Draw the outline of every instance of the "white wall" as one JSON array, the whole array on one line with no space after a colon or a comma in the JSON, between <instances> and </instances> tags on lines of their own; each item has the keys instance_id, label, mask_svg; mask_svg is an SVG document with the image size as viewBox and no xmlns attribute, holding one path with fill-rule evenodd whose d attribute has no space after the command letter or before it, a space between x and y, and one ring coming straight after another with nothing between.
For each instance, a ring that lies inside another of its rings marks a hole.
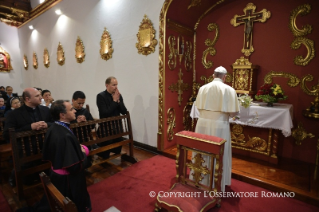
<instances>
[{"instance_id":1,"label":"white wall","mask_svg":"<svg viewBox=\"0 0 319 212\"><path fill-rule=\"evenodd\" d=\"M158 62L159 53L157 44L155 53L147 56L138 54L135 45L137 41L136 35L145 13L150 18L156 31L156 37L158 41L159 21L159 16L164 0L89 0L64 0L28 24L18 29L21 53L21 57L26 53L29 61L29 71L22 71L24 87L34 86L50 90L54 99L71 99L73 92L77 90L83 90L87 97L86 101L90 106L93 117L98 118L98 110L96 106L96 95L105 89L105 79L112 75L118 79L120 91L124 98L124 102L131 115L134 140L153 146L157 146L158 106ZM105 26L110 31L114 49L113 58L107 61L101 59L99 53L99 43ZM80 36L84 44L86 56L82 64L77 63L75 57L75 44L77 36ZM56 63L56 52L59 41L63 45L66 59L65 65L61 66ZM51 63L49 68L45 68L43 64L43 53L45 47L49 50ZM32 54L34 50L38 56L39 66L36 71L32 66ZM58 16L53 12L57 9L62 9L63 16ZM27 27L32 24L36 30L31 31Z\"/></svg>"},{"instance_id":2,"label":"white wall","mask_svg":"<svg viewBox=\"0 0 319 212\"><path fill-rule=\"evenodd\" d=\"M13 92L18 94L21 95L23 90L24 85L23 82L21 72L23 68L23 63L20 54L19 44L18 33L18 29L15 27L9 26L2 22L0 22L0 46L6 51L10 54L11 60L11 64L13 68L14 69L9 72L0 72L0 86L5 86L5 87L9 85L13 87Z\"/></svg>"}]
</instances>

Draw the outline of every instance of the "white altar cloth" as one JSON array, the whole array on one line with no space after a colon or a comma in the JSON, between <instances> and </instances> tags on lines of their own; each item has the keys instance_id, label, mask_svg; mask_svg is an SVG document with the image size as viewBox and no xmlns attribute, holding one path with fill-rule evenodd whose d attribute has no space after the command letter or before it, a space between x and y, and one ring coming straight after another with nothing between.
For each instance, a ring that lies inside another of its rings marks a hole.
<instances>
[{"instance_id":1,"label":"white altar cloth","mask_svg":"<svg viewBox=\"0 0 319 212\"><path fill-rule=\"evenodd\" d=\"M292 118L293 116L293 106L290 104L274 103L274 107L266 107L267 103L259 102L258 101L257 105L253 105L247 108L241 106L239 116L238 114L239 119L233 120L231 117L229 120L230 123L262 128L268 128L281 130L284 136L287 137L291 135L291 128L293 128ZM190 116L193 118L199 118L199 113L197 108L193 105Z\"/></svg>"}]
</instances>

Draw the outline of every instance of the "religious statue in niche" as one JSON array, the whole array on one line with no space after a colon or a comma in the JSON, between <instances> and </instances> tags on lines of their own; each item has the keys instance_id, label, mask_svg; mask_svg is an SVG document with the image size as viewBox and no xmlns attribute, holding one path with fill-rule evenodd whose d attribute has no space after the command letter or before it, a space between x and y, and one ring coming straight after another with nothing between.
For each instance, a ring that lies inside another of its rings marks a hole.
<instances>
[{"instance_id":1,"label":"religious statue in niche","mask_svg":"<svg viewBox=\"0 0 319 212\"><path fill-rule=\"evenodd\" d=\"M155 38L155 30L153 27L152 23L148 18L145 14L140 26L139 27L139 31L137 35L138 41L136 44L136 48L138 49L138 53L140 54L147 55L152 53L155 52L155 46L157 45L157 41Z\"/></svg>"},{"instance_id":2,"label":"religious statue in niche","mask_svg":"<svg viewBox=\"0 0 319 212\"><path fill-rule=\"evenodd\" d=\"M252 43L252 39L253 35L252 36L253 30L253 26L254 22L260 22L264 23L265 22L270 18L271 14L271 12L264 9L259 12L255 12L256 8L256 6L252 3L248 3L244 10L245 15L235 15L233 19L231 19L230 23L235 27L239 26L239 25L243 24L245 25L244 36L244 42L242 52L245 56L249 57L253 51L254 53L254 48Z\"/></svg>"},{"instance_id":3,"label":"religious statue in niche","mask_svg":"<svg viewBox=\"0 0 319 212\"><path fill-rule=\"evenodd\" d=\"M107 60L111 58L112 58L113 49L112 46L112 41L109 32L104 27L104 31L101 37L100 46L100 54L102 59Z\"/></svg>"},{"instance_id":4,"label":"religious statue in niche","mask_svg":"<svg viewBox=\"0 0 319 212\"><path fill-rule=\"evenodd\" d=\"M76 58L78 63L82 63L84 61L85 57L84 46L82 41L78 35L77 41L76 39L75 58Z\"/></svg>"},{"instance_id":5,"label":"religious statue in niche","mask_svg":"<svg viewBox=\"0 0 319 212\"><path fill-rule=\"evenodd\" d=\"M11 62L9 53L7 53L0 45L0 71L3 72L8 72L13 69L11 65Z\"/></svg>"}]
</instances>

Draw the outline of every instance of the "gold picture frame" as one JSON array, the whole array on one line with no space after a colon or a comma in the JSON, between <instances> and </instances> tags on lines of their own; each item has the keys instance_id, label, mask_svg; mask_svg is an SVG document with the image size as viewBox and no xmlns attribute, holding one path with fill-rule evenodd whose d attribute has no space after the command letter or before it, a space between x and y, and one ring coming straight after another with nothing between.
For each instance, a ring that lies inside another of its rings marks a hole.
<instances>
[{"instance_id":1,"label":"gold picture frame","mask_svg":"<svg viewBox=\"0 0 319 212\"><path fill-rule=\"evenodd\" d=\"M47 49L47 48L44 49L43 60L44 65L47 69L50 65L50 58L49 53Z\"/></svg>"},{"instance_id":2,"label":"gold picture frame","mask_svg":"<svg viewBox=\"0 0 319 212\"><path fill-rule=\"evenodd\" d=\"M142 21L140 27L139 25L139 30L137 36L138 42L136 43L136 47L138 50L138 52L139 54L148 55L155 52L155 46L157 45L157 41L155 38L155 30L153 27L152 22L148 19L147 15L144 15L144 19Z\"/></svg>"},{"instance_id":3,"label":"gold picture frame","mask_svg":"<svg viewBox=\"0 0 319 212\"><path fill-rule=\"evenodd\" d=\"M86 53L85 55L85 50L83 42L79 36L78 35L76 42L75 53L75 57L78 63L82 63L85 59Z\"/></svg>"},{"instance_id":4,"label":"gold picture frame","mask_svg":"<svg viewBox=\"0 0 319 212\"><path fill-rule=\"evenodd\" d=\"M13 69L11 65L11 61L10 57L11 58L9 53L7 52L0 46L0 72L10 72L10 70L14 70Z\"/></svg>"},{"instance_id":5,"label":"gold picture frame","mask_svg":"<svg viewBox=\"0 0 319 212\"><path fill-rule=\"evenodd\" d=\"M28 70L28 60L26 55L24 53L23 61L23 65L25 70Z\"/></svg>"},{"instance_id":6,"label":"gold picture frame","mask_svg":"<svg viewBox=\"0 0 319 212\"><path fill-rule=\"evenodd\" d=\"M38 67L38 60L37 55L34 51L33 56L33 66L36 70Z\"/></svg>"},{"instance_id":7,"label":"gold picture frame","mask_svg":"<svg viewBox=\"0 0 319 212\"><path fill-rule=\"evenodd\" d=\"M111 58L112 58L112 54L114 50L112 47L112 41L110 35L108 31L105 26L103 33L101 37L100 46L100 52L101 58L107 61L108 60Z\"/></svg>"},{"instance_id":8,"label":"gold picture frame","mask_svg":"<svg viewBox=\"0 0 319 212\"><path fill-rule=\"evenodd\" d=\"M65 58L64 51L63 47L59 41L59 43L57 49L57 61L60 66L64 65L65 61Z\"/></svg>"}]
</instances>

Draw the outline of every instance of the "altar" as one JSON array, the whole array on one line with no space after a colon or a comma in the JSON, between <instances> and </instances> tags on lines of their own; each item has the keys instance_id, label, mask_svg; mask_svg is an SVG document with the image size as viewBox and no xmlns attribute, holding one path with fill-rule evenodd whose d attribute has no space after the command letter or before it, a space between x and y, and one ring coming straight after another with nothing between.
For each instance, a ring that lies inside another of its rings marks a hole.
<instances>
[{"instance_id":1,"label":"altar","mask_svg":"<svg viewBox=\"0 0 319 212\"><path fill-rule=\"evenodd\" d=\"M253 105L247 108L240 106L240 112L238 116L239 119L230 119L231 129L231 135L232 149L233 153L251 157L277 164L278 162L277 153L279 132L281 133L286 137L290 136L293 125L292 121L293 117L293 106L290 104L285 104L275 103L273 107L267 107L265 103L257 103L257 105Z\"/></svg>"},{"instance_id":2,"label":"altar","mask_svg":"<svg viewBox=\"0 0 319 212\"><path fill-rule=\"evenodd\" d=\"M291 130L293 127L293 106L290 104L274 103L274 107L266 107L267 104L262 102L255 102L250 106L248 108L240 107L240 111L236 119L232 118L229 119L230 124L232 148L232 153L255 158L276 164L278 163L277 151L279 139L279 133L282 133L286 137L291 136ZM199 118L199 113L195 107L192 108L190 117Z\"/></svg>"}]
</instances>

